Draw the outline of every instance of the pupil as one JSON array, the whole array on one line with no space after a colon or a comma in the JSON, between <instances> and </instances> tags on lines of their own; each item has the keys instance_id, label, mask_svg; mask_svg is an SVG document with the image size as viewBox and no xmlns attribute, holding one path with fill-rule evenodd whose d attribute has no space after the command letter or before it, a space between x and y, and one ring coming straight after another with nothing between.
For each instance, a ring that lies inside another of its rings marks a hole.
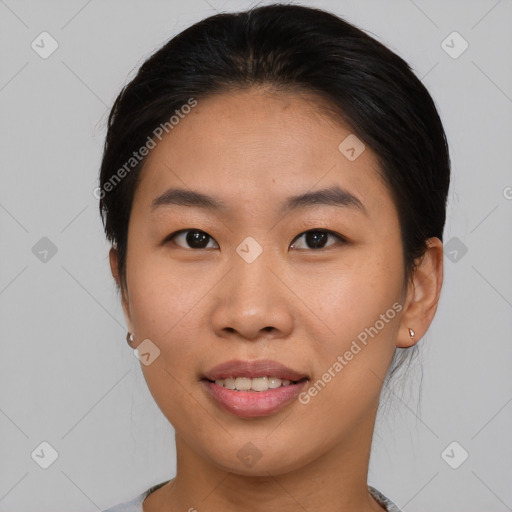
<instances>
[{"instance_id":1,"label":"pupil","mask_svg":"<svg viewBox=\"0 0 512 512\"><path fill-rule=\"evenodd\" d=\"M318 246L323 246L323 243L325 243L328 235L327 233L318 231L311 231L306 234L306 243L310 246L312 246L318 248Z\"/></svg>"},{"instance_id":2,"label":"pupil","mask_svg":"<svg viewBox=\"0 0 512 512\"><path fill-rule=\"evenodd\" d=\"M199 248L203 248L207 245L209 236L206 233L198 231L189 231L186 238L188 244L192 247ZM308 246L316 248L321 247L324 245L327 239L328 235L326 232L318 231L311 231L306 233L306 242Z\"/></svg>"},{"instance_id":3,"label":"pupil","mask_svg":"<svg viewBox=\"0 0 512 512\"><path fill-rule=\"evenodd\" d=\"M189 231L186 237L186 241L190 246L198 248L202 248L206 247L208 235L203 232L195 231Z\"/></svg>"}]
</instances>

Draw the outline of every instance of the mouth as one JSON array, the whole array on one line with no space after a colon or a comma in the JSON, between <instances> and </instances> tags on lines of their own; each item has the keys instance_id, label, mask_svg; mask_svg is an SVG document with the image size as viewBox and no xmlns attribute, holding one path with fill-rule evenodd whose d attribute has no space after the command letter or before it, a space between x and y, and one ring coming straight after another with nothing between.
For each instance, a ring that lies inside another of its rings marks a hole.
<instances>
[{"instance_id":1,"label":"mouth","mask_svg":"<svg viewBox=\"0 0 512 512\"><path fill-rule=\"evenodd\" d=\"M282 379L276 376L249 377L234 376L222 379L216 379L215 381L208 379L203 379L211 383L224 388L235 391L262 392L298 384L308 380L307 377L298 380Z\"/></svg>"},{"instance_id":2,"label":"mouth","mask_svg":"<svg viewBox=\"0 0 512 512\"><path fill-rule=\"evenodd\" d=\"M239 417L252 418L274 414L293 403L309 380L307 375L270 360L247 361L233 360L218 365L205 373L201 380L208 395L223 411L227 411Z\"/></svg>"}]
</instances>

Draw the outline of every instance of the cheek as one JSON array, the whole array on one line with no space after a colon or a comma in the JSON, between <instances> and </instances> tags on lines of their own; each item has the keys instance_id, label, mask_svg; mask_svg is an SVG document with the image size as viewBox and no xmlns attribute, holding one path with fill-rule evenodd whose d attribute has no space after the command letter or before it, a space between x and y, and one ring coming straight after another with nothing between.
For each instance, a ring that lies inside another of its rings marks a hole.
<instances>
[{"instance_id":1,"label":"cheek","mask_svg":"<svg viewBox=\"0 0 512 512\"><path fill-rule=\"evenodd\" d=\"M359 252L351 262L339 260L343 263L329 270L329 276L318 274L304 282L304 286L307 290L308 305L313 313L308 313L309 321L316 359L316 374L324 374L329 368L338 375L332 367L338 360L338 355L343 357L343 372L348 377L352 374L356 382L362 371L368 373L370 369L380 376L385 375L394 351L401 310L400 297L402 285L402 267L399 253L385 255L373 248Z\"/></svg>"},{"instance_id":2,"label":"cheek","mask_svg":"<svg viewBox=\"0 0 512 512\"><path fill-rule=\"evenodd\" d=\"M198 337L200 333L197 327L200 322L201 299L208 288L205 282L201 283L196 276L177 272L170 266L164 270L148 257L140 260L137 270L132 272L130 287L130 304L135 332L138 340L149 339L160 349L159 355L150 366L141 365L148 387L156 403L166 415L172 415L183 408L183 404L189 401L188 393L196 385L198 361L201 357L197 350L202 341ZM168 417L172 424L180 418ZM185 416L189 413L182 412Z\"/></svg>"},{"instance_id":3,"label":"cheek","mask_svg":"<svg viewBox=\"0 0 512 512\"><path fill-rule=\"evenodd\" d=\"M311 307L331 330L343 335L354 335L365 328L373 324L400 298L402 286L402 268L400 256L394 255L384 256L368 246L368 250L355 253L350 261L341 259L339 264L329 266L324 273L316 272L314 277L306 277L303 286L307 291L308 303Z\"/></svg>"},{"instance_id":4,"label":"cheek","mask_svg":"<svg viewBox=\"0 0 512 512\"><path fill-rule=\"evenodd\" d=\"M133 267L128 275L128 280L130 296L130 308L134 323L140 330L142 335L164 341L194 322L194 315L197 310L197 306L205 292L206 284L200 272L194 272L193 264L186 268L182 266L171 263L164 258L148 253L135 256Z\"/></svg>"},{"instance_id":5,"label":"cheek","mask_svg":"<svg viewBox=\"0 0 512 512\"><path fill-rule=\"evenodd\" d=\"M313 372L312 379L302 396L304 421L313 421L321 412L323 425L329 426L324 433L326 441L352 425L356 425L372 408L377 406L383 383L394 353L401 308L396 280L381 277L378 285L372 277L376 276L372 273L352 273L331 284L327 294L323 294L324 305L321 315L322 325L316 319L316 327L311 327L313 345L311 355ZM319 327L324 335L318 336Z\"/></svg>"},{"instance_id":6,"label":"cheek","mask_svg":"<svg viewBox=\"0 0 512 512\"><path fill-rule=\"evenodd\" d=\"M198 307L204 291L204 284L197 283L197 278L181 275L171 265L166 268L161 264L157 265L155 259L141 257L135 269L131 272L130 291L130 307L135 331L139 340L150 339L160 350L158 357L149 365L140 365L149 390L155 401L170 423L178 427L186 425L194 420L194 413L185 405L190 403L189 393L197 384L195 371L198 361L197 332L191 332L191 328L197 324Z\"/></svg>"}]
</instances>

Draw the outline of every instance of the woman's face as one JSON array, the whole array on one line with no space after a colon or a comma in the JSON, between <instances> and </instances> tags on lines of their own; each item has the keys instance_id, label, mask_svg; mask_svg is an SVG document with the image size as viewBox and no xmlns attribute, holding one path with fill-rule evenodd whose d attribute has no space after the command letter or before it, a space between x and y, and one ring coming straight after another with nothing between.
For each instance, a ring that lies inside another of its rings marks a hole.
<instances>
[{"instance_id":1,"label":"woman's face","mask_svg":"<svg viewBox=\"0 0 512 512\"><path fill-rule=\"evenodd\" d=\"M382 385L396 347L403 297L403 261L398 215L390 195L377 173L377 157L352 137L350 127L338 124L314 107L318 98L253 89L202 99L148 155L133 202L128 235L125 310L136 345L145 340L142 370L153 398L191 451L218 467L241 474L277 474L296 469L341 446L355 441L359 431L370 432ZM275 379L250 381L250 375L287 378L286 372L268 365L268 359L296 372L289 387ZM219 208L186 200L170 189L207 195L220 204ZM265 361L262 366L230 368L214 375L214 367L233 360L244 362ZM250 383L268 391L232 391L233 384L243 388ZM317 193L332 189L321 197L300 200L300 196ZM211 383L222 375L240 380Z\"/></svg>"}]
</instances>

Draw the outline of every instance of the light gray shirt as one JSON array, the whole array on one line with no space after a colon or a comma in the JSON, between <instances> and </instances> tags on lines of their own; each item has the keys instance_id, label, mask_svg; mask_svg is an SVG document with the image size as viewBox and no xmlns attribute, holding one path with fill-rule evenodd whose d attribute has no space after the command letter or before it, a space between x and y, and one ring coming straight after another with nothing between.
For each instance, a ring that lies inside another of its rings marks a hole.
<instances>
[{"instance_id":1,"label":"light gray shirt","mask_svg":"<svg viewBox=\"0 0 512 512\"><path fill-rule=\"evenodd\" d=\"M142 504L146 497L154 491L169 482L169 480L152 487L141 494L132 500L121 504L116 505L102 512L143 512ZM370 494L383 506L387 512L401 512L399 508L390 500L372 486L368 486Z\"/></svg>"}]
</instances>

